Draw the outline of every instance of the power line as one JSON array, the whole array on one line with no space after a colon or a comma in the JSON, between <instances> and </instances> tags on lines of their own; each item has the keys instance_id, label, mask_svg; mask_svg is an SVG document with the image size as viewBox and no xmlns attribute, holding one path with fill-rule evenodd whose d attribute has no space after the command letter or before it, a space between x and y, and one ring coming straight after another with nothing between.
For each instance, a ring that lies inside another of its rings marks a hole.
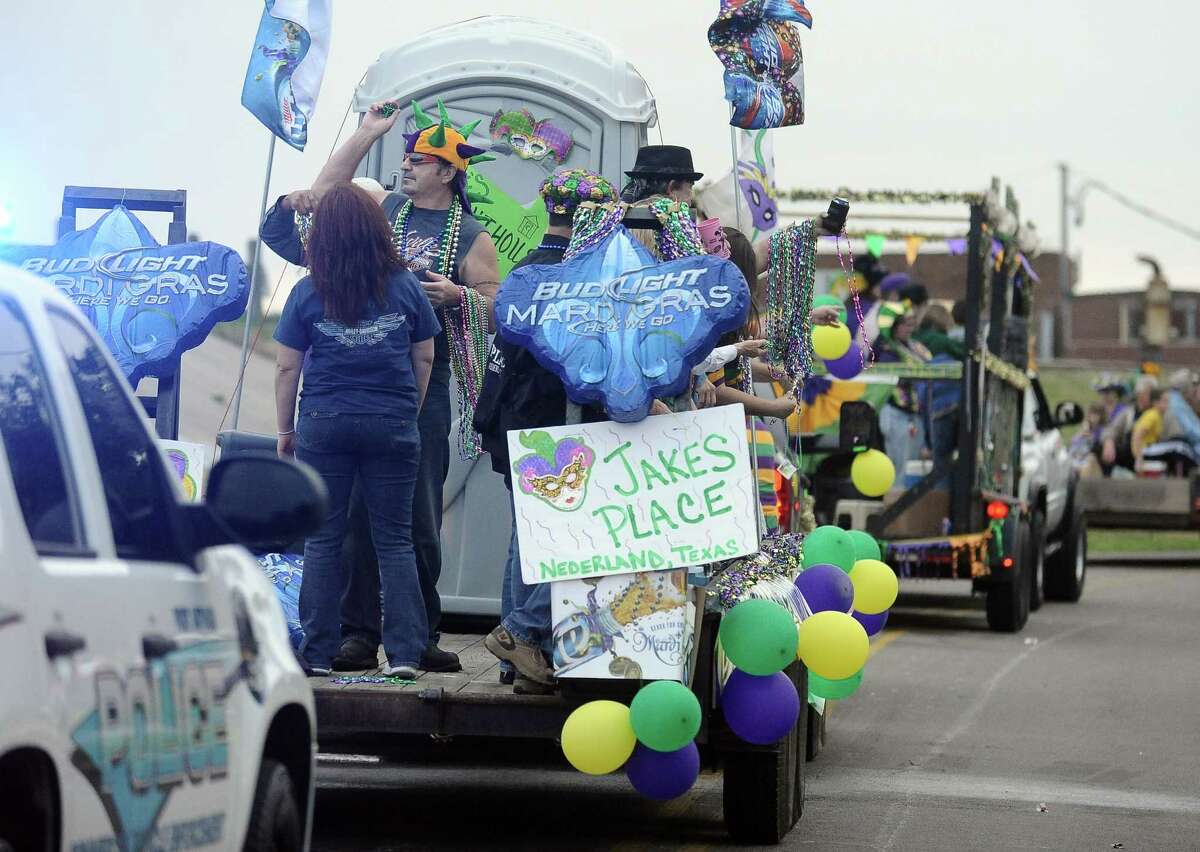
<instances>
[{"instance_id":1,"label":"power line","mask_svg":"<svg viewBox=\"0 0 1200 852\"><path fill-rule=\"evenodd\" d=\"M1135 201L1110 187L1101 181L1094 179L1088 179L1076 194L1075 205L1081 221L1082 217L1082 202L1085 195L1090 189L1095 189L1105 194L1123 206L1147 218L1196 240L1200 240L1200 230L1191 227Z\"/></svg>"}]
</instances>

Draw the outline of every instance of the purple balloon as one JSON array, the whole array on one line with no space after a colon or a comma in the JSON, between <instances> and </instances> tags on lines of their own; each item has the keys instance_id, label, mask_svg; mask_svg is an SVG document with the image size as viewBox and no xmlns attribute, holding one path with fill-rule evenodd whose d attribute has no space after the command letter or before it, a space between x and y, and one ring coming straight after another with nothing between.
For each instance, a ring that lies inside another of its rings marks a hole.
<instances>
[{"instance_id":1,"label":"purple balloon","mask_svg":"<svg viewBox=\"0 0 1200 852\"><path fill-rule=\"evenodd\" d=\"M767 676L754 676L735 669L726 683L721 695L721 704L726 723L738 737L753 744L765 745L774 743L786 737L796 723L800 709L800 699L794 684L783 671Z\"/></svg>"},{"instance_id":2,"label":"purple balloon","mask_svg":"<svg viewBox=\"0 0 1200 852\"><path fill-rule=\"evenodd\" d=\"M675 752L658 752L638 742L625 767L627 776L636 790L643 795L654 800L664 801L676 798L689 790L697 779L700 767L700 756L694 740Z\"/></svg>"},{"instance_id":3,"label":"purple balloon","mask_svg":"<svg viewBox=\"0 0 1200 852\"><path fill-rule=\"evenodd\" d=\"M845 613L849 612L853 604L854 592L852 581L846 572L833 564L817 564L804 569L796 579L795 584L813 613L830 610Z\"/></svg>"},{"instance_id":4,"label":"purple balloon","mask_svg":"<svg viewBox=\"0 0 1200 852\"><path fill-rule=\"evenodd\" d=\"M863 369L861 351L857 340L852 340L849 350L839 358L825 361L825 365L829 374L841 380L850 380L857 376Z\"/></svg>"},{"instance_id":5,"label":"purple balloon","mask_svg":"<svg viewBox=\"0 0 1200 852\"><path fill-rule=\"evenodd\" d=\"M851 613L852 617L860 623L866 631L868 637L874 636L881 632L886 624L888 617L888 610L878 614L867 614L855 611Z\"/></svg>"}]
</instances>

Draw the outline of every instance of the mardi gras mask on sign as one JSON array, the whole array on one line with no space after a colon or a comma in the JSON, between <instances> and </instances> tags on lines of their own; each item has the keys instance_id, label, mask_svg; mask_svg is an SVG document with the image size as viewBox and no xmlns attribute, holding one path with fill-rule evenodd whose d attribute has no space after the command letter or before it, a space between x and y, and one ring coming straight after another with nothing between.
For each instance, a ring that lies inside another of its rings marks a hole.
<instances>
[{"instance_id":1,"label":"mardi gras mask on sign","mask_svg":"<svg viewBox=\"0 0 1200 852\"><path fill-rule=\"evenodd\" d=\"M580 509L586 497L588 480L595 458L594 450L575 438L565 438L557 442L546 432L542 430L521 434L520 443L534 452L520 458L513 466L518 476L518 484L524 493L534 495L557 510L569 512Z\"/></svg>"},{"instance_id":2,"label":"mardi gras mask on sign","mask_svg":"<svg viewBox=\"0 0 1200 852\"><path fill-rule=\"evenodd\" d=\"M748 311L749 289L738 268L729 261L710 255L692 256L661 264L621 226L608 237L564 264L527 266L513 271L501 289L496 302L497 323L504 338L530 350L541 365L560 377L570 398L577 403L603 406L614 421L636 422L648 415L653 399L678 395L688 388L691 368L709 354L720 334L740 327Z\"/></svg>"}]
</instances>

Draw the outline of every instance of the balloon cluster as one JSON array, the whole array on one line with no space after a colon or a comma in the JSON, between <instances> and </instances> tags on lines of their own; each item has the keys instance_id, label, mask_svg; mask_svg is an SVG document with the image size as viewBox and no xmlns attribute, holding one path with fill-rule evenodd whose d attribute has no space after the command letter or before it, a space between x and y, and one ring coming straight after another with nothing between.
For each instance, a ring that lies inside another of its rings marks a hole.
<instances>
[{"instance_id":1,"label":"balloon cluster","mask_svg":"<svg viewBox=\"0 0 1200 852\"><path fill-rule=\"evenodd\" d=\"M826 369L831 376L843 380L850 380L857 376L864 367L864 360L860 343L852 337L847 324L847 315L844 305L835 296L825 295L814 298L813 307L834 306L839 308L839 324L829 326L817 326L813 331L813 348L816 354L824 360Z\"/></svg>"},{"instance_id":2,"label":"balloon cluster","mask_svg":"<svg viewBox=\"0 0 1200 852\"><path fill-rule=\"evenodd\" d=\"M898 596L898 581L892 569L882 561L882 553L877 541L863 531L846 531L834 526L821 526L808 535L805 542L802 570L794 583L813 614L800 624L797 653L809 670L809 690L813 695L827 699L841 699L853 694L861 683L869 648L869 638L882 630L887 620L887 612Z\"/></svg>"},{"instance_id":3,"label":"balloon cluster","mask_svg":"<svg viewBox=\"0 0 1200 852\"><path fill-rule=\"evenodd\" d=\"M691 690L676 681L655 681L642 688L628 707L615 701L599 700L583 704L570 714L563 726L561 740L564 755L574 768L587 774L604 775L624 767L631 784L642 794L655 800L667 800L680 796L691 788L699 774L700 758L694 739L701 726L701 706Z\"/></svg>"}]
</instances>

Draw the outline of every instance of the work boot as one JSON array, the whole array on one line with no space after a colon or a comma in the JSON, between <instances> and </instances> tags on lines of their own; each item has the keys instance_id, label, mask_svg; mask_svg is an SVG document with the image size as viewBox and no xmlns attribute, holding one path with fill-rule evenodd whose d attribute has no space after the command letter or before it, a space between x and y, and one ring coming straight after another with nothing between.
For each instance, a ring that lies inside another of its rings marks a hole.
<instances>
[{"instance_id":1,"label":"work boot","mask_svg":"<svg viewBox=\"0 0 1200 852\"><path fill-rule=\"evenodd\" d=\"M462 671L461 663L457 654L440 649L436 644L431 644L423 651L418 668L428 672L447 673Z\"/></svg>"},{"instance_id":2,"label":"work boot","mask_svg":"<svg viewBox=\"0 0 1200 852\"><path fill-rule=\"evenodd\" d=\"M360 671L374 669L379 666L378 648L358 637L349 637L342 642L337 655L332 662L332 670L337 671Z\"/></svg>"},{"instance_id":3,"label":"work boot","mask_svg":"<svg viewBox=\"0 0 1200 852\"><path fill-rule=\"evenodd\" d=\"M545 659L539 646L519 640L501 625L496 628L484 639L486 649L499 659L508 661L517 669L518 673L540 684L553 685L555 681L552 672Z\"/></svg>"}]
</instances>

